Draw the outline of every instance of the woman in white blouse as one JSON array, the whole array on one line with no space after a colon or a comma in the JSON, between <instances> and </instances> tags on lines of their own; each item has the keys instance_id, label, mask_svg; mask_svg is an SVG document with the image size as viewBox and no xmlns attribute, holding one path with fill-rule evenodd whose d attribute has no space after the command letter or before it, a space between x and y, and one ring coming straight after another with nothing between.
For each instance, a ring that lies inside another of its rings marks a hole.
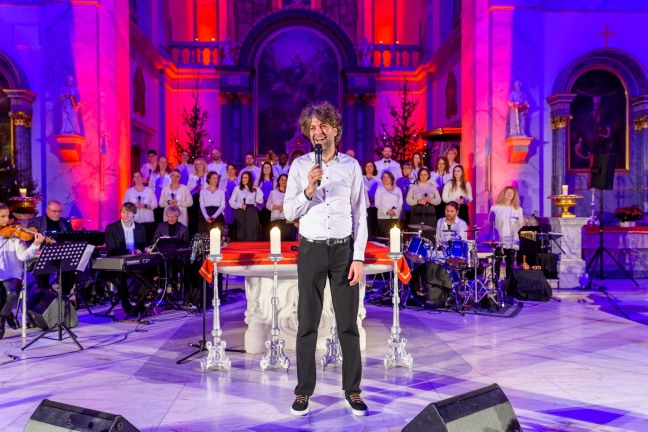
<instances>
[{"instance_id":1,"label":"woman in white blouse","mask_svg":"<svg viewBox=\"0 0 648 432\"><path fill-rule=\"evenodd\" d=\"M458 217L470 225L468 205L473 199L471 186L469 182L465 180L463 165L456 165L452 172L453 176L451 180L444 184L442 199L446 203L453 201L457 202L460 205L459 210Z\"/></svg>"},{"instance_id":2,"label":"woman in white blouse","mask_svg":"<svg viewBox=\"0 0 648 432\"><path fill-rule=\"evenodd\" d=\"M421 153L417 152L416 152L412 155L411 164L412 162L412 167L411 180L416 180L417 176L418 178L418 173L420 169L425 167Z\"/></svg>"},{"instance_id":3,"label":"woman in white blouse","mask_svg":"<svg viewBox=\"0 0 648 432\"><path fill-rule=\"evenodd\" d=\"M384 171L381 176L382 180L382 185L377 189L375 197L375 204L377 209L377 213L379 232L379 236L384 237L389 237L389 230L398 224L403 204L403 200L402 191L395 184L395 179L393 175L390 171Z\"/></svg>"},{"instance_id":4,"label":"woman in white blouse","mask_svg":"<svg viewBox=\"0 0 648 432\"><path fill-rule=\"evenodd\" d=\"M200 218L198 231L202 233L208 233L214 228L218 228L222 230L225 224L223 213L225 209L225 195L224 191L218 189L219 181L220 180L218 174L214 172L210 172L207 176L207 187L201 190L199 196Z\"/></svg>"},{"instance_id":5,"label":"woman in white blouse","mask_svg":"<svg viewBox=\"0 0 648 432\"><path fill-rule=\"evenodd\" d=\"M410 224L423 224L432 227L436 227L437 219L435 206L441 203L441 199L435 183L430 182L430 172L426 167L419 170L416 184L412 184L407 194L406 201L412 207L411 211ZM429 231L425 231L424 236L433 240L433 234Z\"/></svg>"},{"instance_id":6,"label":"woman in white blouse","mask_svg":"<svg viewBox=\"0 0 648 432\"><path fill-rule=\"evenodd\" d=\"M227 176L220 181L219 188L223 190L225 194L226 206L224 213L224 217L228 228L226 238L231 241L234 234L234 222L235 210L230 206L229 201L234 191L238 186L238 179L236 167L229 163L226 168L226 174Z\"/></svg>"},{"instance_id":7,"label":"woman in white blouse","mask_svg":"<svg viewBox=\"0 0 648 432\"><path fill-rule=\"evenodd\" d=\"M369 237L373 237L378 236L377 210L375 204L375 193L380 183L376 166L374 162L370 161L365 164L363 172L364 177L363 178L365 189L368 197L367 206L367 228Z\"/></svg>"},{"instance_id":8,"label":"woman in white blouse","mask_svg":"<svg viewBox=\"0 0 648 432\"><path fill-rule=\"evenodd\" d=\"M512 272L515 260L516 251L519 250L519 231L523 225L523 211L520 205L520 201L519 194L516 188L512 186L507 186L499 194L495 204L491 207L489 215L489 221L492 228L492 240L502 243L502 253L505 257L506 269L506 278L508 279ZM496 267L495 272L498 276L501 264L501 255L495 264Z\"/></svg>"},{"instance_id":9,"label":"woman in white blouse","mask_svg":"<svg viewBox=\"0 0 648 432\"><path fill-rule=\"evenodd\" d=\"M171 184L163 188L160 198L159 204L162 209L171 206L175 206L179 207L181 214L179 218L179 222L188 227L188 217L187 208L193 204L193 200L188 187L179 183L181 176L181 172L178 170L173 170L170 174ZM165 212L163 220L167 222L167 216Z\"/></svg>"},{"instance_id":10,"label":"woman in white blouse","mask_svg":"<svg viewBox=\"0 0 648 432\"><path fill-rule=\"evenodd\" d=\"M199 231L199 225L203 218L201 214L200 203L199 204L201 190L207 187L207 165L204 158L195 158L193 166L193 172L189 176L187 186L190 191L192 197L193 203L188 210L188 214L189 224L188 228L190 236L192 236Z\"/></svg>"},{"instance_id":11,"label":"woman in white blouse","mask_svg":"<svg viewBox=\"0 0 648 432\"><path fill-rule=\"evenodd\" d=\"M277 187L270 192L268 199L266 203L266 207L271 213L271 226L280 228L281 234L282 241L296 241L296 228L294 223L286 221L283 211L283 205L288 178L287 174L280 174L277 180Z\"/></svg>"},{"instance_id":12,"label":"woman in white blouse","mask_svg":"<svg viewBox=\"0 0 648 432\"><path fill-rule=\"evenodd\" d=\"M233 192L229 201L231 208L235 210L235 230L234 241L258 241L259 237L259 225L258 212L256 206L256 191L253 186L253 177L250 172L246 171L241 174L241 179L238 187L234 188Z\"/></svg>"},{"instance_id":13,"label":"woman in white blouse","mask_svg":"<svg viewBox=\"0 0 648 432\"><path fill-rule=\"evenodd\" d=\"M133 187L127 189L123 199L123 203L128 202L135 204L137 211L133 221L143 224L147 233L147 244L150 244L153 233L156 227L154 216L154 211L158 206L158 202L152 189L144 185L143 180L143 175L138 171L133 174Z\"/></svg>"},{"instance_id":14,"label":"woman in white blouse","mask_svg":"<svg viewBox=\"0 0 648 432\"><path fill-rule=\"evenodd\" d=\"M163 188L171 184L170 173L170 169L167 158L163 156L160 156L156 167L151 174L148 185L154 192L157 200L159 202ZM163 221L163 207L158 207L154 209L155 221L158 223Z\"/></svg>"},{"instance_id":15,"label":"woman in white blouse","mask_svg":"<svg viewBox=\"0 0 648 432\"><path fill-rule=\"evenodd\" d=\"M257 210L259 211L260 237L260 241L269 241L270 237L269 233L271 226L271 212L266 207L270 192L274 190L276 183L274 176L273 165L267 161L261 165L261 173L257 182L256 183L256 188L257 194L256 201L258 205Z\"/></svg>"}]
</instances>

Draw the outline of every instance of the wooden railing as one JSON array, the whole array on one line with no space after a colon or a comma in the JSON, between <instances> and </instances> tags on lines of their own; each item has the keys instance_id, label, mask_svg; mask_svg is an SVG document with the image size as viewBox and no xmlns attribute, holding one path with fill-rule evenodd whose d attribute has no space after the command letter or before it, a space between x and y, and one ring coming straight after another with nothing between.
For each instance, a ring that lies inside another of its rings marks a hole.
<instances>
[{"instance_id":1,"label":"wooden railing","mask_svg":"<svg viewBox=\"0 0 648 432\"><path fill-rule=\"evenodd\" d=\"M195 42L172 42L169 47L169 53L171 60L175 63L178 68L213 68L222 62L222 52L223 42L203 42L197 41Z\"/></svg>"},{"instance_id":2,"label":"wooden railing","mask_svg":"<svg viewBox=\"0 0 648 432\"><path fill-rule=\"evenodd\" d=\"M385 44L374 45L372 62L369 66L377 67L383 70L414 70L420 65L423 53L421 49L418 45ZM358 61L362 66L362 53L360 50Z\"/></svg>"}]
</instances>

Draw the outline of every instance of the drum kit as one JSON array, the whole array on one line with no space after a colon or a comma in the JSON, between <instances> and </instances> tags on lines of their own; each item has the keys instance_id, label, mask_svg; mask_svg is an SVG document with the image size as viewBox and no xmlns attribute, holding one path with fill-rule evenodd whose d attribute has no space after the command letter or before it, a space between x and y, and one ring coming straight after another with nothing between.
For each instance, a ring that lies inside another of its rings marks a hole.
<instances>
[{"instance_id":1,"label":"drum kit","mask_svg":"<svg viewBox=\"0 0 648 432\"><path fill-rule=\"evenodd\" d=\"M496 271L497 252L503 244L493 241L482 242L479 244L493 249L489 252L478 252L476 241L462 239L453 230L444 230L443 236L435 236L436 228L421 224L407 225L410 230L401 232L402 236L410 235L408 242L400 241L405 249L403 253L410 264L410 268L414 272L415 268L421 266L432 267L432 271L423 272L423 276L435 274L434 280L422 281L421 287L437 286L447 292L446 305L453 305L453 309L459 313L467 307L469 303L478 304L484 300L491 300L487 303L498 308L503 307L505 299L499 283L499 278ZM481 228L472 225L465 231L475 235ZM430 237L437 239L442 237L450 239L444 242L431 240ZM428 296L424 289L416 291L419 296Z\"/></svg>"}]
</instances>

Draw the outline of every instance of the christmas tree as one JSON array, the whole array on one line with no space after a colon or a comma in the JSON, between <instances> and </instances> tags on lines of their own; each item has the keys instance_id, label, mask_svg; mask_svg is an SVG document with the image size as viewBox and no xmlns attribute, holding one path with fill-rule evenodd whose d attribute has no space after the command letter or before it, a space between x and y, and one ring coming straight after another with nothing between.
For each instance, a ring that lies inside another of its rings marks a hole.
<instances>
[{"instance_id":1,"label":"christmas tree","mask_svg":"<svg viewBox=\"0 0 648 432\"><path fill-rule=\"evenodd\" d=\"M393 120L390 133L386 124L382 122L382 131L376 139L375 151L379 158L382 156L382 149L387 145L391 145L393 152L393 159L400 161L410 160L412 156L415 152L423 153L425 149L425 144L421 141L414 122L413 117L414 112L420 100L411 98L409 94L409 84L405 78L399 94L399 98L400 102L398 106L389 103L389 112Z\"/></svg>"},{"instance_id":2,"label":"christmas tree","mask_svg":"<svg viewBox=\"0 0 648 432\"><path fill-rule=\"evenodd\" d=\"M182 123L185 127L185 131L187 139L186 142L182 142L177 136L172 136L175 146L175 150L179 161L182 151L187 151L190 156L190 162L193 162L196 158L204 156L205 151L204 142L210 138L207 131L204 126L208 117L207 111L203 110L199 103L198 87L196 83L196 89L193 94L194 103L190 111L183 107L182 119Z\"/></svg>"}]
</instances>

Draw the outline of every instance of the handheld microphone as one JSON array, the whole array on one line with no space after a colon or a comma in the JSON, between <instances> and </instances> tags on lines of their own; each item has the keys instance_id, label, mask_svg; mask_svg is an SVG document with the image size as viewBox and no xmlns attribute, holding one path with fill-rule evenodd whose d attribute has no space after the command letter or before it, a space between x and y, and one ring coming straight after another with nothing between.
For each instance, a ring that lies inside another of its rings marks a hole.
<instances>
[{"instance_id":1,"label":"handheld microphone","mask_svg":"<svg viewBox=\"0 0 648 432\"><path fill-rule=\"evenodd\" d=\"M202 240L197 240L193 242L191 253L190 260L192 263L195 262L198 245L201 241Z\"/></svg>"},{"instance_id":2,"label":"handheld microphone","mask_svg":"<svg viewBox=\"0 0 648 432\"><path fill-rule=\"evenodd\" d=\"M322 153L323 149L321 144L316 144L314 148L315 158L316 163L321 170L322 167ZM317 185L320 186L321 184L321 177L317 179Z\"/></svg>"},{"instance_id":3,"label":"handheld microphone","mask_svg":"<svg viewBox=\"0 0 648 432\"><path fill-rule=\"evenodd\" d=\"M424 193L424 197L427 198L428 197L428 193ZM425 204L426 208L428 205L427 201Z\"/></svg>"},{"instance_id":4,"label":"handheld microphone","mask_svg":"<svg viewBox=\"0 0 648 432\"><path fill-rule=\"evenodd\" d=\"M138 203L141 203L141 196L138 195L137 197Z\"/></svg>"}]
</instances>

